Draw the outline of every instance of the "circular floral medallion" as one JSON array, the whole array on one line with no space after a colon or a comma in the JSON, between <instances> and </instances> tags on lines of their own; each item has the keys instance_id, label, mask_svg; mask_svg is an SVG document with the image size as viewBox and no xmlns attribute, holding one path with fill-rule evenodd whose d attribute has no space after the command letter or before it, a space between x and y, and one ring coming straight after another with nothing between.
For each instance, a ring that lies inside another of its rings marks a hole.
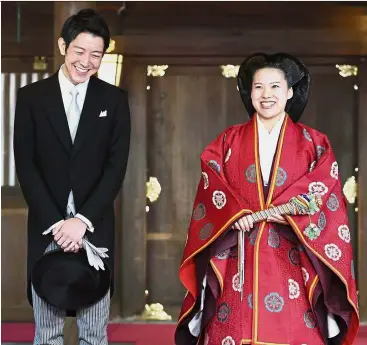
<instances>
[{"instance_id":1,"label":"circular floral medallion","mask_svg":"<svg viewBox=\"0 0 367 345\"><path fill-rule=\"evenodd\" d=\"M340 206L339 203L337 196L333 193L331 193L328 200L327 199L326 205L329 210L334 211L338 210L339 206Z\"/></svg>"},{"instance_id":2,"label":"circular floral medallion","mask_svg":"<svg viewBox=\"0 0 367 345\"><path fill-rule=\"evenodd\" d=\"M309 191L314 194L321 195L321 196L326 194L328 191L328 189L324 183L320 182L311 182L309 186Z\"/></svg>"},{"instance_id":3,"label":"circular floral medallion","mask_svg":"<svg viewBox=\"0 0 367 345\"><path fill-rule=\"evenodd\" d=\"M202 175L204 183L204 189L206 190L209 186L209 180L208 176L206 172L202 172Z\"/></svg>"},{"instance_id":4,"label":"circular floral medallion","mask_svg":"<svg viewBox=\"0 0 367 345\"><path fill-rule=\"evenodd\" d=\"M326 225L326 217L324 212L322 211L321 210L320 215L318 221L318 227L320 230L324 230L324 229Z\"/></svg>"},{"instance_id":5,"label":"circular floral medallion","mask_svg":"<svg viewBox=\"0 0 367 345\"><path fill-rule=\"evenodd\" d=\"M211 223L206 223L201 229L199 233L199 234L201 240L205 240L209 238L211 236L213 228L213 224Z\"/></svg>"},{"instance_id":6,"label":"circular floral medallion","mask_svg":"<svg viewBox=\"0 0 367 345\"><path fill-rule=\"evenodd\" d=\"M338 233L340 238L347 243L350 243L351 240L351 236L350 231L347 225L340 225L338 229Z\"/></svg>"},{"instance_id":7,"label":"circular floral medallion","mask_svg":"<svg viewBox=\"0 0 367 345\"><path fill-rule=\"evenodd\" d=\"M240 280L239 273L238 273L234 275L232 279L232 286L234 291L240 292L241 290L240 284Z\"/></svg>"},{"instance_id":8,"label":"circular floral medallion","mask_svg":"<svg viewBox=\"0 0 367 345\"><path fill-rule=\"evenodd\" d=\"M306 285L309 280L309 274L307 270L303 267L300 269L302 270L302 274L305 285Z\"/></svg>"},{"instance_id":9,"label":"circular floral medallion","mask_svg":"<svg viewBox=\"0 0 367 345\"><path fill-rule=\"evenodd\" d=\"M193 216L192 216L194 220L199 220L203 219L206 215L206 209L204 204L203 203L199 203L195 208L193 212Z\"/></svg>"},{"instance_id":10,"label":"circular floral medallion","mask_svg":"<svg viewBox=\"0 0 367 345\"><path fill-rule=\"evenodd\" d=\"M245 174L247 181L251 183L256 183L256 169L255 164L252 164L246 169Z\"/></svg>"},{"instance_id":11,"label":"circular floral medallion","mask_svg":"<svg viewBox=\"0 0 367 345\"><path fill-rule=\"evenodd\" d=\"M300 264L300 259L299 252L297 248L294 247L289 250L288 255L289 259L293 265L299 266Z\"/></svg>"},{"instance_id":12,"label":"circular floral medallion","mask_svg":"<svg viewBox=\"0 0 367 345\"><path fill-rule=\"evenodd\" d=\"M316 320L312 312L312 310L308 310L304 315L304 321L307 327L312 329L315 328L316 328L317 324Z\"/></svg>"},{"instance_id":13,"label":"circular floral medallion","mask_svg":"<svg viewBox=\"0 0 367 345\"><path fill-rule=\"evenodd\" d=\"M267 295L264 300L266 309L270 312L274 312L278 313L281 312L284 306L284 299L277 293L274 292Z\"/></svg>"},{"instance_id":14,"label":"circular floral medallion","mask_svg":"<svg viewBox=\"0 0 367 345\"><path fill-rule=\"evenodd\" d=\"M326 150L325 147L321 146L317 146L317 159L319 160L325 151Z\"/></svg>"},{"instance_id":15,"label":"circular floral medallion","mask_svg":"<svg viewBox=\"0 0 367 345\"><path fill-rule=\"evenodd\" d=\"M235 345L235 342L231 336L229 336L225 337L222 341L222 345Z\"/></svg>"},{"instance_id":16,"label":"circular floral medallion","mask_svg":"<svg viewBox=\"0 0 367 345\"><path fill-rule=\"evenodd\" d=\"M213 194L212 199L213 203L216 207L218 209L222 209L226 204L226 196L224 192L220 191L214 191Z\"/></svg>"},{"instance_id":17,"label":"circular floral medallion","mask_svg":"<svg viewBox=\"0 0 367 345\"><path fill-rule=\"evenodd\" d=\"M331 168L330 174L334 179L338 179L338 165L336 161L332 163Z\"/></svg>"},{"instance_id":18,"label":"circular floral medallion","mask_svg":"<svg viewBox=\"0 0 367 345\"><path fill-rule=\"evenodd\" d=\"M280 236L277 231L273 228L270 228L268 231L268 245L273 248L278 248L280 245Z\"/></svg>"},{"instance_id":19,"label":"circular floral medallion","mask_svg":"<svg viewBox=\"0 0 367 345\"><path fill-rule=\"evenodd\" d=\"M222 322L226 322L227 321L230 314L230 308L227 303L223 303L219 305L217 312L217 317L218 321Z\"/></svg>"},{"instance_id":20,"label":"circular floral medallion","mask_svg":"<svg viewBox=\"0 0 367 345\"><path fill-rule=\"evenodd\" d=\"M249 294L247 299L248 305L250 309L253 309L253 294Z\"/></svg>"},{"instance_id":21,"label":"circular floral medallion","mask_svg":"<svg viewBox=\"0 0 367 345\"><path fill-rule=\"evenodd\" d=\"M283 168L279 167L277 172L276 183L275 181L276 186L280 187L281 186L286 182L287 178L287 174L285 170Z\"/></svg>"},{"instance_id":22,"label":"circular floral medallion","mask_svg":"<svg viewBox=\"0 0 367 345\"><path fill-rule=\"evenodd\" d=\"M249 240L250 244L254 246L255 244L258 232L259 229L257 225L251 232L249 236Z\"/></svg>"},{"instance_id":23,"label":"circular floral medallion","mask_svg":"<svg viewBox=\"0 0 367 345\"><path fill-rule=\"evenodd\" d=\"M210 160L208 163L209 166L218 173L220 173L221 168L218 162L214 160Z\"/></svg>"},{"instance_id":24,"label":"circular floral medallion","mask_svg":"<svg viewBox=\"0 0 367 345\"><path fill-rule=\"evenodd\" d=\"M307 128L303 128L303 134L306 139L311 142L312 142L312 139L310 135L306 129Z\"/></svg>"},{"instance_id":25,"label":"circular floral medallion","mask_svg":"<svg viewBox=\"0 0 367 345\"><path fill-rule=\"evenodd\" d=\"M325 252L325 253L327 257L334 261L338 261L341 258L342 254L341 250L339 248L336 244L328 244L324 246Z\"/></svg>"},{"instance_id":26,"label":"circular floral medallion","mask_svg":"<svg viewBox=\"0 0 367 345\"><path fill-rule=\"evenodd\" d=\"M300 295L300 289L299 285L295 280L291 279L288 280L289 294L289 298L292 299L297 299Z\"/></svg>"}]
</instances>

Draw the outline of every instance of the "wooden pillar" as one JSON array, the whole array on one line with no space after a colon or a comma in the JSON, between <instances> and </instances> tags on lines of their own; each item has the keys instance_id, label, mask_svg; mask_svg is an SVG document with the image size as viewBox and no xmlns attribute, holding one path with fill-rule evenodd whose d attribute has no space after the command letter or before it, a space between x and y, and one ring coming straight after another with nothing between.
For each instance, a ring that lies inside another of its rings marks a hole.
<instances>
[{"instance_id":1,"label":"wooden pillar","mask_svg":"<svg viewBox=\"0 0 367 345\"><path fill-rule=\"evenodd\" d=\"M75 14L82 9L87 8L91 8L95 9L97 4L93 1L54 1L54 19L55 17L54 24L54 71L57 71L64 62L64 57L60 54L57 41L60 36L62 27L67 18Z\"/></svg>"},{"instance_id":2,"label":"wooden pillar","mask_svg":"<svg viewBox=\"0 0 367 345\"><path fill-rule=\"evenodd\" d=\"M121 242L120 246L121 250L121 262L116 263L120 271L121 283L121 291L119 291L121 299L121 312L122 316L129 316L137 314L143 311L145 300L146 278L146 192L147 166L147 93L146 89L147 85L147 77L146 66L135 62L128 58L124 58L122 80L121 87L129 92L129 102L131 117L131 132L130 151L126 175L124 181L122 191L122 217Z\"/></svg>"},{"instance_id":3,"label":"wooden pillar","mask_svg":"<svg viewBox=\"0 0 367 345\"><path fill-rule=\"evenodd\" d=\"M358 280L359 298L360 316L361 322L366 323L367 321L367 158L367 138L366 134L367 124L367 60L364 58L359 67L358 77L359 83L359 100L358 123L358 197Z\"/></svg>"}]
</instances>

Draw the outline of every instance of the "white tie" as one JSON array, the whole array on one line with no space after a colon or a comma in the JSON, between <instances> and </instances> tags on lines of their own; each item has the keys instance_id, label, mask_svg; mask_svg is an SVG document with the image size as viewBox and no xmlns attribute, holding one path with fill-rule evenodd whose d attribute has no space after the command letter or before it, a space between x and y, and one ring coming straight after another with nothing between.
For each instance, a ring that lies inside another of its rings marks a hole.
<instances>
[{"instance_id":1,"label":"white tie","mask_svg":"<svg viewBox=\"0 0 367 345\"><path fill-rule=\"evenodd\" d=\"M70 104L68 109L67 116L68 124L72 140L72 142L74 142L80 118L80 111L79 107L77 103L77 97L79 93L79 92L75 86L70 92L72 96L72 100Z\"/></svg>"}]
</instances>

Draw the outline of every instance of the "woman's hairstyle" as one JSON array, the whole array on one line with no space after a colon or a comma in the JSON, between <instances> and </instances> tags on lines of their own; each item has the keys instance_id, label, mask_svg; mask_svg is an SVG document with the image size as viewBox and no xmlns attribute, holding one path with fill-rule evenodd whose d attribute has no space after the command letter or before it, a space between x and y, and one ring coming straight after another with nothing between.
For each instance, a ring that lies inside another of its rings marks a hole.
<instances>
[{"instance_id":1,"label":"woman's hairstyle","mask_svg":"<svg viewBox=\"0 0 367 345\"><path fill-rule=\"evenodd\" d=\"M311 83L311 77L305 65L298 59L290 54L282 53L277 53L272 55L268 55L263 53L258 53L250 56L244 60L240 67L237 79L238 86L242 100L249 115L253 116L255 110L252 104L251 95L252 86L254 74L259 70L265 68L275 68L280 70L284 73L285 79L287 82L288 88L293 88L293 97L287 101L286 107L285 111L290 114L293 120L297 121L301 115L307 103L310 85Z\"/></svg>"}]
</instances>

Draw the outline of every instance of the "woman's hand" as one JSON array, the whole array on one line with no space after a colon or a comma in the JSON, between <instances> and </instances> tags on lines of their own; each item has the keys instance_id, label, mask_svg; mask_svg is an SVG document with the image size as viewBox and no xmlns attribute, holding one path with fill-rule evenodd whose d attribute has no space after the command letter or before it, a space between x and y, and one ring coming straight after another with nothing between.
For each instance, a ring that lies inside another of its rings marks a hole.
<instances>
[{"instance_id":1,"label":"woman's hand","mask_svg":"<svg viewBox=\"0 0 367 345\"><path fill-rule=\"evenodd\" d=\"M250 217L245 216L241 218L236 222L232 225L232 228L241 231L250 231L253 227L254 224L252 218Z\"/></svg>"},{"instance_id":2,"label":"woman's hand","mask_svg":"<svg viewBox=\"0 0 367 345\"><path fill-rule=\"evenodd\" d=\"M290 223L288 223L288 222L283 216L279 215L271 215L273 216L269 216L267 219L268 222L272 222L285 225Z\"/></svg>"}]
</instances>

